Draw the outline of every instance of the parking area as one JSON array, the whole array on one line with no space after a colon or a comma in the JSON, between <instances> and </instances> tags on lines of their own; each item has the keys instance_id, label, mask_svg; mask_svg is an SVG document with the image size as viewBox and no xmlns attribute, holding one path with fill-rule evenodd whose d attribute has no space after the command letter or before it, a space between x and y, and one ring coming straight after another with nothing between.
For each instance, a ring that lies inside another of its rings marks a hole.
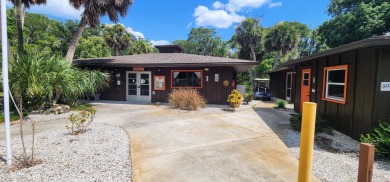
<instances>
[{"instance_id":1,"label":"parking area","mask_svg":"<svg viewBox=\"0 0 390 182\"><path fill-rule=\"evenodd\" d=\"M169 110L163 110L159 106L125 103L107 103L96 104L98 111L95 122L117 125L126 129L130 135L131 139L133 170L133 181L140 181L290 181L297 178L298 162L291 154L288 149L275 132L278 124L274 125L274 129L269 128L269 124L284 118L278 113L271 113L262 105L241 112L217 114L182 113Z\"/></svg>"}]
</instances>

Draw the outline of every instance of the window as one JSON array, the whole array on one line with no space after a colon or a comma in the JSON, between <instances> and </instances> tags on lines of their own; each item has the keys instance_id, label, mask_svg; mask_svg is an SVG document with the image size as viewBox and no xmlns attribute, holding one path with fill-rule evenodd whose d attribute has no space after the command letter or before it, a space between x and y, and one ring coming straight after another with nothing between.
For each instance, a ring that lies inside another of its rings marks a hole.
<instances>
[{"instance_id":1,"label":"window","mask_svg":"<svg viewBox=\"0 0 390 182\"><path fill-rule=\"evenodd\" d=\"M303 81L303 86L307 86L305 87L309 86L309 77L310 73L304 73L303 76L304 76Z\"/></svg>"},{"instance_id":2,"label":"window","mask_svg":"<svg viewBox=\"0 0 390 182\"><path fill-rule=\"evenodd\" d=\"M348 69L348 65L342 65L338 66L326 67L324 69L324 77L323 100L325 100L342 104L345 104L346 102L347 79Z\"/></svg>"},{"instance_id":3,"label":"window","mask_svg":"<svg viewBox=\"0 0 390 182\"><path fill-rule=\"evenodd\" d=\"M203 71L201 70L172 70L171 73L171 86L172 88L183 87L202 88L202 79Z\"/></svg>"}]
</instances>

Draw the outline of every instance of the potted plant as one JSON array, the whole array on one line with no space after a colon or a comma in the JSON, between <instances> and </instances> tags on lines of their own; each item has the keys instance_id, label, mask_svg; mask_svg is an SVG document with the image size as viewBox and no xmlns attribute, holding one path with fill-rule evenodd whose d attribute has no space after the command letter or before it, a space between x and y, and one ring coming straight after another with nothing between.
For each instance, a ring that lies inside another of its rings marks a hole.
<instances>
[{"instance_id":1,"label":"potted plant","mask_svg":"<svg viewBox=\"0 0 390 182\"><path fill-rule=\"evenodd\" d=\"M235 88L228 97L228 100L226 100L230 103L230 107L232 107L234 109L240 107L243 97Z\"/></svg>"}]
</instances>

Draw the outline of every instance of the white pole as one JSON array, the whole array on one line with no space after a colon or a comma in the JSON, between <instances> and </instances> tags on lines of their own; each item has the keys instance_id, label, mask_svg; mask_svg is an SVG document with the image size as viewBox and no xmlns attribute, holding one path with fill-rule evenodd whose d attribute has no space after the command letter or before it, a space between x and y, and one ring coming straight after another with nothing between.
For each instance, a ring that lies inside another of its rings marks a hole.
<instances>
[{"instance_id":1,"label":"white pole","mask_svg":"<svg viewBox=\"0 0 390 182\"><path fill-rule=\"evenodd\" d=\"M6 147L7 151L6 160L7 165L12 165L11 143L10 134L10 123L9 102L9 95L8 74L8 60L7 39L8 41L7 34L6 12L6 0L1 0L1 15L2 39L2 76L3 84L4 106L4 116L5 120L6 138Z\"/></svg>"}]
</instances>

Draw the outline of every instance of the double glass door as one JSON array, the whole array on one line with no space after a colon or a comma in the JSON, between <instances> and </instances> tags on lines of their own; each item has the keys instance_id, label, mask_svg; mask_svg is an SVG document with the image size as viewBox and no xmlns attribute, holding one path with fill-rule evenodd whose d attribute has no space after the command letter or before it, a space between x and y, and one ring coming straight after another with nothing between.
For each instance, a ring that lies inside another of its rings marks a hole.
<instances>
[{"instance_id":1,"label":"double glass door","mask_svg":"<svg viewBox=\"0 0 390 182\"><path fill-rule=\"evenodd\" d=\"M132 72L128 71L127 74L127 101L144 102L151 102L151 73L149 72Z\"/></svg>"}]
</instances>

